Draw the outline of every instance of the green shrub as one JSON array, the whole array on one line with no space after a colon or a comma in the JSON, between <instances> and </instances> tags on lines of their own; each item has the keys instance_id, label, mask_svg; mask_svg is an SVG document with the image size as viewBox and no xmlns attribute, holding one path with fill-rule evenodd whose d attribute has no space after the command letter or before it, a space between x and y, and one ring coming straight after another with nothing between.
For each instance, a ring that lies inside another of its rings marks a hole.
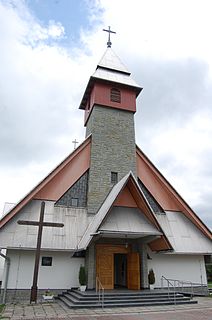
<instances>
[{"instance_id":1,"label":"green shrub","mask_svg":"<svg viewBox=\"0 0 212 320\"><path fill-rule=\"evenodd\" d=\"M0 314L3 310L5 305L4 304L0 304ZM1 320L1 316L0 318Z\"/></svg>"},{"instance_id":2,"label":"green shrub","mask_svg":"<svg viewBox=\"0 0 212 320\"><path fill-rule=\"evenodd\" d=\"M86 285L86 274L85 267L81 265L80 267L79 274L79 282L81 286L84 285Z\"/></svg>"},{"instance_id":3,"label":"green shrub","mask_svg":"<svg viewBox=\"0 0 212 320\"><path fill-rule=\"evenodd\" d=\"M210 264L206 265L206 269L207 277L208 281L212 281L212 265L208 265Z\"/></svg>"},{"instance_id":4,"label":"green shrub","mask_svg":"<svg viewBox=\"0 0 212 320\"><path fill-rule=\"evenodd\" d=\"M155 283L155 275L153 269L150 269L148 276L149 285L150 283L151 285Z\"/></svg>"}]
</instances>

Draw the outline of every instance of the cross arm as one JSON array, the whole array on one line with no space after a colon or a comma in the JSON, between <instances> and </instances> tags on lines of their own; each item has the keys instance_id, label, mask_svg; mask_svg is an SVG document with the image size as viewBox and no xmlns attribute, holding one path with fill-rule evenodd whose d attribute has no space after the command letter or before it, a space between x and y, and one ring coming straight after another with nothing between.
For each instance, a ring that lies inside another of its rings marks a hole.
<instances>
[{"instance_id":1,"label":"cross arm","mask_svg":"<svg viewBox=\"0 0 212 320\"><path fill-rule=\"evenodd\" d=\"M21 225L25 225L38 226L40 225L40 222L36 221L20 220L18 220L17 223ZM56 223L48 222L44 222L43 221L42 226L47 227L64 227L64 224L62 223Z\"/></svg>"}]
</instances>

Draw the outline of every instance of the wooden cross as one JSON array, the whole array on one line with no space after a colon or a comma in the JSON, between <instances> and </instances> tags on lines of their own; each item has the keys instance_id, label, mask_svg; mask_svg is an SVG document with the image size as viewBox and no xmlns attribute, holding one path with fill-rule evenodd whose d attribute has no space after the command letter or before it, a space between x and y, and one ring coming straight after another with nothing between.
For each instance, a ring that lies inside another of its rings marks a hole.
<instances>
[{"instance_id":1,"label":"wooden cross","mask_svg":"<svg viewBox=\"0 0 212 320\"><path fill-rule=\"evenodd\" d=\"M108 32L108 38L107 47L111 47L112 43L110 39L110 35L111 33L116 34L116 32L112 31L111 30L109 25L108 29L109 30L105 29L102 30Z\"/></svg>"},{"instance_id":2,"label":"wooden cross","mask_svg":"<svg viewBox=\"0 0 212 320\"><path fill-rule=\"evenodd\" d=\"M65 225L62 223L60 223L44 222L45 203L44 200L41 204L40 217L39 221L34 221L20 220L19 219L17 223L21 225L27 225L38 226L37 244L35 257L34 272L33 280L33 284L31 288L31 292L30 303L33 302L37 303L37 288L38 290L37 284L39 268L40 255L41 247L42 235L43 227L62 227Z\"/></svg>"},{"instance_id":3,"label":"wooden cross","mask_svg":"<svg viewBox=\"0 0 212 320\"><path fill-rule=\"evenodd\" d=\"M73 141L72 142L74 145L74 149L76 149L77 142L78 143L80 143L76 141L76 139Z\"/></svg>"}]
</instances>

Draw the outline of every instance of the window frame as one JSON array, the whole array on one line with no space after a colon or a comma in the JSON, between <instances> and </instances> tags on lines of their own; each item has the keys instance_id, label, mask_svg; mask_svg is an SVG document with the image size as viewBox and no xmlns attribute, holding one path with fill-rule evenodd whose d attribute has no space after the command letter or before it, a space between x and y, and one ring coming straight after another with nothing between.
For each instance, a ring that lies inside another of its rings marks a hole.
<instances>
[{"instance_id":1,"label":"window frame","mask_svg":"<svg viewBox=\"0 0 212 320\"><path fill-rule=\"evenodd\" d=\"M116 184L118 181L118 172L112 171L111 172L111 184Z\"/></svg>"}]
</instances>

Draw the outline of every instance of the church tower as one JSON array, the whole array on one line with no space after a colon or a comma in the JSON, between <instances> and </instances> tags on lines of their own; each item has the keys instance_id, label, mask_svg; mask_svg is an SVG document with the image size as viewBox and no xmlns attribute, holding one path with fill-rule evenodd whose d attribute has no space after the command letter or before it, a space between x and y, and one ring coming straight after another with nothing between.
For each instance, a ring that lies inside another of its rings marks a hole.
<instances>
[{"instance_id":1,"label":"church tower","mask_svg":"<svg viewBox=\"0 0 212 320\"><path fill-rule=\"evenodd\" d=\"M131 170L136 178L136 152L134 122L134 115L136 111L136 98L142 89L132 78L130 73L112 50L109 44L105 52L97 67L95 73L91 76L81 102L80 109L84 109L85 115L86 137L90 135L92 140L87 201L88 209L88 213L96 214L98 210L113 186L125 176Z\"/></svg>"}]
</instances>

